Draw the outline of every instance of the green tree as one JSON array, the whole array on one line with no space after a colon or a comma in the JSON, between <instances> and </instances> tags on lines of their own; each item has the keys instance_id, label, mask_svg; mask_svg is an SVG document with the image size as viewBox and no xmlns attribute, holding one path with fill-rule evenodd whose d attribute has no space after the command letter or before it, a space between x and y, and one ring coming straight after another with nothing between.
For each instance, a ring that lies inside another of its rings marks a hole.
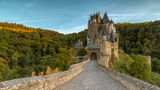
<instances>
[{"instance_id":1,"label":"green tree","mask_svg":"<svg viewBox=\"0 0 160 90\"><path fill-rule=\"evenodd\" d=\"M77 56L82 56L87 55L87 52L85 48L83 47L82 47L78 49L77 52Z\"/></svg>"},{"instance_id":2,"label":"green tree","mask_svg":"<svg viewBox=\"0 0 160 90\"><path fill-rule=\"evenodd\" d=\"M157 72L160 73L160 60L156 58L153 58L151 61L152 70L153 72Z\"/></svg>"},{"instance_id":3,"label":"green tree","mask_svg":"<svg viewBox=\"0 0 160 90\"><path fill-rule=\"evenodd\" d=\"M130 69L131 67L130 72L132 76L143 80L149 82L150 80L151 67L150 66L148 62L147 64L147 57L140 55L135 55L135 61L131 64Z\"/></svg>"}]
</instances>

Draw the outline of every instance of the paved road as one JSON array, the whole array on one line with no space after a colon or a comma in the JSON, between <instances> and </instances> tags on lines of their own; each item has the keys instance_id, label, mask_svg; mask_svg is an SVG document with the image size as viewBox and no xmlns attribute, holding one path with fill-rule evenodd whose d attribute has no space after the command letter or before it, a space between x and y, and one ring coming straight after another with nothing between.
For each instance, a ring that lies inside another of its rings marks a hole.
<instances>
[{"instance_id":1,"label":"paved road","mask_svg":"<svg viewBox=\"0 0 160 90\"><path fill-rule=\"evenodd\" d=\"M61 85L55 89L53 90L129 90L127 89L119 83L114 80L108 75L104 72L98 69L98 66L97 61L92 61L88 63L84 66L84 67L83 71L77 76L75 77L71 80L67 82L62 85Z\"/></svg>"}]
</instances>

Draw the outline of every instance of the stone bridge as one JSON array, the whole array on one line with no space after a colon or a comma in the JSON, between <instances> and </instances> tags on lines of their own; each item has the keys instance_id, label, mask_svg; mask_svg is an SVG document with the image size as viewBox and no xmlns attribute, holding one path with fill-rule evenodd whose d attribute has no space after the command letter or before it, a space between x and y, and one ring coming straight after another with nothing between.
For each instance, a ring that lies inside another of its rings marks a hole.
<instances>
[{"instance_id":1,"label":"stone bridge","mask_svg":"<svg viewBox=\"0 0 160 90\"><path fill-rule=\"evenodd\" d=\"M62 85L61 85L54 89L55 90L129 90L126 88L118 82L117 82L113 79L107 74L98 68L98 64L97 61L93 60L92 61L88 63L85 65L84 66L83 71L78 75L71 80L67 82Z\"/></svg>"},{"instance_id":2,"label":"stone bridge","mask_svg":"<svg viewBox=\"0 0 160 90\"><path fill-rule=\"evenodd\" d=\"M97 61L95 60L90 61L89 59L78 64L72 65L69 69L69 70L59 73L48 75L31 77L18 79L11 80L3 82L0 82L0 90L160 90L160 88L157 87L145 82L140 80L114 71L99 65Z\"/></svg>"}]
</instances>

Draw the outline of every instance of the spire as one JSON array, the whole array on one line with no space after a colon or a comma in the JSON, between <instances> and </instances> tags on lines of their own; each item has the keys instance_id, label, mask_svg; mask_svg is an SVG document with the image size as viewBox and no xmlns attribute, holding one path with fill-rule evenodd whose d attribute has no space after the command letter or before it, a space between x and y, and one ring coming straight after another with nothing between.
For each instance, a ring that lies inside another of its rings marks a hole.
<instances>
[{"instance_id":1,"label":"spire","mask_svg":"<svg viewBox=\"0 0 160 90\"><path fill-rule=\"evenodd\" d=\"M105 11L104 17L108 17L106 12Z\"/></svg>"},{"instance_id":2,"label":"spire","mask_svg":"<svg viewBox=\"0 0 160 90\"><path fill-rule=\"evenodd\" d=\"M97 13L98 23L102 23L101 22L100 12Z\"/></svg>"},{"instance_id":3,"label":"spire","mask_svg":"<svg viewBox=\"0 0 160 90\"><path fill-rule=\"evenodd\" d=\"M105 23L109 22L109 21L106 11L103 17L103 23Z\"/></svg>"}]
</instances>

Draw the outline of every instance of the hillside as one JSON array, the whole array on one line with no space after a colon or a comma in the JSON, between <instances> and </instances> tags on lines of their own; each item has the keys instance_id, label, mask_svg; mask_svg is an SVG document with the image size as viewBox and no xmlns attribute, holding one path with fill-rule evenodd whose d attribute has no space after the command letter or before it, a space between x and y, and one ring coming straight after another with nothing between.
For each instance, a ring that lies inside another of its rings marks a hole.
<instances>
[{"instance_id":1,"label":"hillside","mask_svg":"<svg viewBox=\"0 0 160 90\"><path fill-rule=\"evenodd\" d=\"M120 40L119 45L125 52L130 54L132 53L136 54L151 55L153 57L160 59L160 21L156 21L152 22L138 23L128 23L116 24L116 25L119 35Z\"/></svg>"},{"instance_id":2,"label":"hillside","mask_svg":"<svg viewBox=\"0 0 160 90\"><path fill-rule=\"evenodd\" d=\"M87 35L87 30L78 33L66 34L66 35L53 31L46 30L37 28L32 28L24 26L24 25L12 23L0 23L0 81L16 78L25 77L31 76L32 72L35 72L35 75L42 74L46 74L47 66L51 67L51 69L55 69L58 68L60 72L61 71L68 69L68 68L71 64L76 63L76 60L72 59L72 54L74 45L77 43L78 39L81 39L85 47L87 43L86 39ZM126 23L116 24L117 30L119 34L120 41L119 43L119 47L126 53L130 55L133 54L151 55L152 57L152 71L159 73L160 73L160 40L159 42L160 36L160 21L153 21L155 22L137 23Z\"/></svg>"},{"instance_id":3,"label":"hillside","mask_svg":"<svg viewBox=\"0 0 160 90\"><path fill-rule=\"evenodd\" d=\"M114 65L114 70L116 70L117 71L128 75L131 76L138 78L146 82L148 82L152 84L160 87L160 83L159 78L160 78L160 74L153 72L152 72L150 67L149 64L147 66L146 62L147 60L145 56L141 55L134 55L136 54L129 55L125 53L121 50L120 49L119 56L119 61L117 61Z\"/></svg>"},{"instance_id":4,"label":"hillside","mask_svg":"<svg viewBox=\"0 0 160 90\"><path fill-rule=\"evenodd\" d=\"M78 39L78 37L73 39L73 35L66 35L58 33L58 32L41 29L32 28L24 26L19 24L5 23L0 23L0 72L0 81L12 79L31 76L32 75L30 74L35 72L35 75L42 74L46 74L47 68L48 70L51 66L51 69L57 69L60 71L67 70L71 64L78 62L72 58L73 47L76 43Z\"/></svg>"}]
</instances>

